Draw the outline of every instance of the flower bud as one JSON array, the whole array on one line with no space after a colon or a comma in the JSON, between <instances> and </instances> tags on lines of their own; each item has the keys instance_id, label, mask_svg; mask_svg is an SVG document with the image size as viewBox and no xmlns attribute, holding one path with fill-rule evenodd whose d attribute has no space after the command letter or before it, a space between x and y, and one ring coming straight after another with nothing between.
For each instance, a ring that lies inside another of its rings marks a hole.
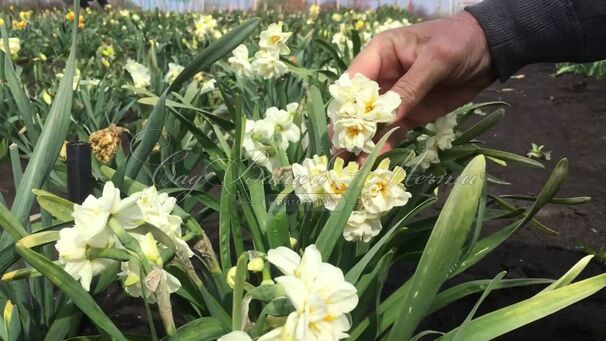
<instances>
[{"instance_id":1,"label":"flower bud","mask_svg":"<svg viewBox=\"0 0 606 341\"><path fill-rule=\"evenodd\" d=\"M233 266L235 267L230 268L228 271L226 278L227 284L233 289L235 285L236 275L237 267Z\"/></svg>"},{"instance_id":2,"label":"flower bud","mask_svg":"<svg viewBox=\"0 0 606 341\"><path fill-rule=\"evenodd\" d=\"M252 272L260 272L263 270L264 266L264 262L262 258L261 257L257 257L252 259L248 262L247 269Z\"/></svg>"}]
</instances>

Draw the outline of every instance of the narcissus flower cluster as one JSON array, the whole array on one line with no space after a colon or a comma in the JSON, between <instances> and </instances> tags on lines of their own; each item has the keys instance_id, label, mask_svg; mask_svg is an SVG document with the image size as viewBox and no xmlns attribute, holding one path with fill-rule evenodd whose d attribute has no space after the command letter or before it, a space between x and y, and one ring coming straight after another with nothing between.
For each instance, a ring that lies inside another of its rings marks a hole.
<instances>
[{"instance_id":1,"label":"narcissus flower cluster","mask_svg":"<svg viewBox=\"0 0 606 341\"><path fill-rule=\"evenodd\" d=\"M216 20L210 15L205 15L196 20L194 26L195 26L194 30L194 34L197 38L201 40L209 37L218 38L222 37L221 31L217 29L218 24Z\"/></svg>"},{"instance_id":2,"label":"narcissus flower cluster","mask_svg":"<svg viewBox=\"0 0 606 341\"><path fill-rule=\"evenodd\" d=\"M380 96L379 85L361 74L356 74L352 79L348 73L344 73L329 89L332 99L328 107L328 115L333 123L334 133L332 142L334 146L358 154L363 151L368 152L374 147L373 138L377 131L377 125L381 123L388 123L394 120L396 111L401 102L399 95L391 90Z\"/></svg>"},{"instance_id":3,"label":"narcissus flower cluster","mask_svg":"<svg viewBox=\"0 0 606 341\"><path fill-rule=\"evenodd\" d=\"M437 118L434 123L430 123L425 126L426 130L433 133L432 136L424 134L418 137L418 141L424 145L424 149L417 158L417 162L424 169L430 168L431 164L436 164L440 162L438 152L450 149L452 148L452 141L456 138L454 130L457 124L457 117L455 112L447 114L448 115Z\"/></svg>"},{"instance_id":4,"label":"narcissus flower cluster","mask_svg":"<svg viewBox=\"0 0 606 341\"><path fill-rule=\"evenodd\" d=\"M272 79L280 77L288 72L288 68L286 64L280 60L280 56L289 54L290 51L286 43L292 34L291 32L283 32L283 22L271 23L268 28L260 34L259 43L260 49L256 52L252 64L249 60L249 52L245 45L238 46L233 52L233 56L228 59L230 65L240 77L248 77L256 75L265 79Z\"/></svg>"},{"instance_id":5,"label":"narcissus flower cluster","mask_svg":"<svg viewBox=\"0 0 606 341\"><path fill-rule=\"evenodd\" d=\"M356 208L352 213L343 233L344 238L349 241L361 241L368 242L382 230L380 216L395 207L404 206L412 195L406 189L403 183L406 177L405 169L397 166L390 170L390 161L387 157L367 177L361 190L361 196ZM328 160L326 156L316 156L306 159L300 164L293 164L292 168L295 193L300 200L307 203L322 204L327 210L334 210L336 206L350 186L359 171L359 164L351 160L346 166L343 159L336 158L331 169L328 168Z\"/></svg>"},{"instance_id":6,"label":"narcissus flower cluster","mask_svg":"<svg viewBox=\"0 0 606 341\"><path fill-rule=\"evenodd\" d=\"M355 286L345 280L342 270L337 267L323 261L320 253L315 245L310 245L304 251L302 256L287 247L280 247L268 251L266 259L283 274L275 278L275 282L281 287L294 309L286 318L282 325L268 332L257 339L259 341L305 340L313 341L336 340L347 338L351 323L348 315L357 305L359 300ZM252 339L245 331L234 331L218 339L224 341L248 341Z\"/></svg>"},{"instance_id":7,"label":"narcissus flower cluster","mask_svg":"<svg viewBox=\"0 0 606 341\"><path fill-rule=\"evenodd\" d=\"M118 275L122 280L125 291L131 296L138 297L144 295L150 303L155 302L155 293L162 278L170 294L181 287L179 280L163 269L162 251L174 247L173 251L190 258L193 253L183 239L181 229L182 221L180 217L172 214L177 200L164 193L160 195L153 186L122 199L119 190L111 182L107 182L100 197L90 196L80 205L74 205L74 226L60 230L60 237L55 246L59 254L59 260L64 266L65 271L81 283L84 289L89 291L92 278L112 265L115 261L105 258L97 258L90 253L93 249L103 250L115 248L126 250L115 233L112 223L123 230L137 242L145 259L140 259L133 253L131 259L121 263L122 272ZM153 235L156 230L170 240L170 245L161 244ZM142 266L143 262L151 266L150 272L145 273ZM137 228L146 226L145 232Z\"/></svg>"},{"instance_id":8,"label":"narcissus flower cluster","mask_svg":"<svg viewBox=\"0 0 606 341\"><path fill-rule=\"evenodd\" d=\"M282 166L288 166L288 164L283 164L285 160L281 160L279 154L280 152L284 153L290 144L299 142L301 138L301 130L294 120L297 113L298 103L290 103L285 110L272 107L266 110L264 119L255 120L247 120L243 142L243 146L249 158L254 162L265 167L270 171Z\"/></svg>"}]
</instances>

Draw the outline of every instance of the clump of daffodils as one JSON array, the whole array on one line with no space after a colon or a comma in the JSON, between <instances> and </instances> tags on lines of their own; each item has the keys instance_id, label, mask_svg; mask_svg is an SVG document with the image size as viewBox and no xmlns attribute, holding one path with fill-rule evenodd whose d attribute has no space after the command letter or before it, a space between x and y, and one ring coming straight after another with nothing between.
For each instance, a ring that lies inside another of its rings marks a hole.
<instances>
[{"instance_id":1,"label":"clump of daffodils","mask_svg":"<svg viewBox=\"0 0 606 341\"><path fill-rule=\"evenodd\" d=\"M375 21L372 26L372 32L373 34L377 34L387 30L394 29L410 25L410 22L405 18L400 20L396 20L391 18L387 18L384 22L380 23Z\"/></svg>"},{"instance_id":2,"label":"clump of daffodils","mask_svg":"<svg viewBox=\"0 0 606 341\"><path fill-rule=\"evenodd\" d=\"M349 27L345 24L339 24L339 31L333 35L332 39L332 43L336 45L342 53L347 51L351 52L353 48L353 43L349 36Z\"/></svg>"},{"instance_id":3,"label":"clump of daffodils","mask_svg":"<svg viewBox=\"0 0 606 341\"><path fill-rule=\"evenodd\" d=\"M166 194L159 194L154 186L121 199L119 189L115 188L112 182L107 182L100 197L90 196L80 205L74 205L74 226L60 230L59 239L55 246L58 252L59 260L67 273L80 282L85 290L89 291L92 278L110 267L115 261L108 259L91 256L91 251L98 249L124 249L110 224L116 224L135 240L142 252L144 260L134 256L129 260L121 263L122 271L119 275L125 290L130 295L136 297L145 296L150 303L156 302L155 296L162 278L170 294L177 291L181 285L177 278L163 270L164 262L160 253L169 247L157 241L151 231L144 234L135 229L146 224L168 236L174 245L177 252L190 257L194 255L183 239L181 228L182 222L181 218L171 213L177 201ZM150 270L142 271L144 262Z\"/></svg>"},{"instance_id":4,"label":"clump of daffodils","mask_svg":"<svg viewBox=\"0 0 606 341\"><path fill-rule=\"evenodd\" d=\"M104 67L108 67L112 64L111 63L115 58L115 51L112 45L110 44L102 43L97 50L97 56L102 65L106 66Z\"/></svg>"},{"instance_id":5,"label":"clump of daffodils","mask_svg":"<svg viewBox=\"0 0 606 341\"><path fill-rule=\"evenodd\" d=\"M417 157L416 162L424 169L430 168L431 164L436 164L440 162L438 152L450 149L452 148L452 142L456 136L454 130L457 124L457 117L455 113L449 113L448 115L440 117L433 123L429 123L425 127L426 130L433 133L432 136L424 134L418 137L418 141L424 146Z\"/></svg>"},{"instance_id":6,"label":"clump of daffodils","mask_svg":"<svg viewBox=\"0 0 606 341\"><path fill-rule=\"evenodd\" d=\"M65 16L65 19L70 22L73 22L75 19L75 13L71 10L69 10ZM81 14L78 18L78 27L80 28L84 28L85 24L84 16Z\"/></svg>"},{"instance_id":7,"label":"clump of daffodils","mask_svg":"<svg viewBox=\"0 0 606 341\"><path fill-rule=\"evenodd\" d=\"M312 4L309 9L309 17L313 19L317 18L320 12L320 6L319 6L316 4Z\"/></svg>"},{"instance_id":8,"label":"clump of daffodils","mask_svg":"<svg viewBox=\"0 0 606 341\"><path fill-rule=\"evenodd\" d=\"M298 107L298 103L290 103L285 110L272 107L267 109L264 118L255 121L251 120L246 120L245 133L243 141L243 146L249 158L255 163L265 167L271 172L275 169L284 166L289 166L280 159L279 153L287 150L288 146L292 143L298 143L301 138L301 128L294 122Z\"/></svg>"},{"instance_id":9,"label":"clump of daffodils","mask_svg":"<svg viewBox=\"0 0 606 341\"><path fill-rule=\"evenodd\" d=\"M210 15L204 15L197 19L194 24L195 28L194 31L194 35L200 40L210 37L212 37L216 39L221 37L221 31L217 29L217 21Z\"/></svg>"},{"instance_id":10,"label":"clump of daffodils","mask_svg":"<svg viewBox=\"0 0 606 341\"><path fill-rule=\"evenodd\" d=\"M8 39L9 52L12 58L13 58L17 57L19 50L20 52L21 47L20 43L20 39L15 37L13 37ZM3 41L0 45L0 51L6 53L6 52Z\"/></svg>"},{"instance_id":11,"label":"clump of daffodils","mask_svg":"<svg viewBox=\"0 0 606 341\"><path fill-rule=\"evenodd\" d=\"M374 81L367 78L361 74L356 74L352 79L348 73L344 73L329 89L332 99L328 107L328 115L332 121L334 132L332 143L336 147L358 154L363 151L368 152L374 147L373 138L376 133L378 123L389 123L394 120L396 111L401 102L399 95L393 91L389 91L382 95L379 94L379 85Z\"/></svg>"},{"instance_id":12,"label":"clump of daffodils","mask_svg":"<svg viewBox=\"0 0 606 341\"><path fill-rule=\"evenodd\" d=\"M407 176L404 169L398 166L390 170L390 161L387 157L369 175L366 179L363 186L360 199L350 217L343 232L344 238L349 241L361 241L368 242L381 231L382 227L380 217L385 213L396 207L405 205L411 196L403 182ZM316 156L306 159L300 164L292 164L293 183L297 197L303 202L317 205L321 203L327 210L334 210L356 176L360 170L357 162L351 161L346 166L343 159L337 157L331 170L329 169L327 156Z\"/></svg>"},{"instance_id":13,"label":"clump of daffodils","mask_svg":"<svg viewBox=\"0 0 606 341\"><path fill-rule=\"evenodd\" d=\"M127 130L114 124L113 124L106 128L92 133L89 138L92 150L97 160L101 162L106 163L113 160L121 142L121 134Z\"/></svg>"},{"instance_id":14,"label":"clump of daffodils","mask_svg":"<svg viewBox=\"0 0 606 341\"><path fill-rule=\"evenodd\" d=\"M130 75L133 81L135 87L140 88L145 88L151 85L151 75L149 69L145 65L138 63L131 59L128 59L126 64L124 68Z\"/></svg>"},{"instance_id":15,"label":"clump of daffodils","mask_svg":"<svg viewBox=\"0 0 606 341\"><path fill-rule=\"evenodd\" d=\"M252 64L249 60L249 52L245 45L238 46L233 52L233 56L228 59L230 65L240 77L249 77L252 75L256 75L265 79L272 79L281 77L288 72L288 68L286 64L280 60L280 55L287 55L290 51L286 43L292 34L291 32L283 32L283 23L279 22L268 25L270 26L260 34L259 45L260 49L256 52Z\"/></svg>"}]
</instances>

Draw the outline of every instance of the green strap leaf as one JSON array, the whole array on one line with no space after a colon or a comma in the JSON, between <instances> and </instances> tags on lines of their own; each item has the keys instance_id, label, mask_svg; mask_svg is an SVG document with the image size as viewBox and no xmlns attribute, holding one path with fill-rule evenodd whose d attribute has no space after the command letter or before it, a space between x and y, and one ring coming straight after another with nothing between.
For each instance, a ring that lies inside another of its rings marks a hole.
<instances>
[{"instance_id":1,"label":"green strap leaf","mask_svg":"<svg viewBox=\"0 0 606 341\"><path fill-rule=\"evenodd\" d=\"M20 185L16 192L16 196L11 210L21 224L26 223L33 204L33 194L32 189L41 187L48 178L59 154L61 148L69 130L73 95L73 79L75 72L75 63L77 51L77 29L78 19L76 18L73 26L71 47L64 74L42 130L24 174Z\"/></svg>"},{"instance_id":2,"label":"green strap leaf","mask_svg":"<svg viewBox=\"0 0 606 341\"><path fill-rule=\"evenodd\" d=\"M177 329L177 334L182 341L212 341L217 339L227 333L228 331L217 319L210 317L205 317L190 322ZM168 340L166 337L162 341Z\"/></svg>"},{"instance_id":3,"label":"green strap leaf","mask_svg":"<svg viewBox=\"0 0 606 341\"><path fill-rule=\"evenodd\" d=\"M606 273L567 286L544 293L510 306L503 308L469 321L466 328L459 335L461 340L472 340L477 341L490 340L558 311L591 295L606 287ZM440 341L452 340L453 336L458 332L456 328L439 339Z\"/></svg>"},{"instance_id":4,"label":"green strap leaf","mask_svg":"<svg viewBox=\"0 0 606 341\"><path fill-rule=\"evenodd\" d=\"M396 321L389 336L388 341L406 340L412 337L418 324L425 315L443 282L447 279L451 270L463 255L465 247L472 235L473 231L472 227L478 208L478 204L485 182L485 158L477 155L467 166L460 176L452 190L437 220L411 281L411 287L400 309L400 315Z\"/></svg>"},{"instance_id":5,"label":"green strap leaf","mask_svg":"<svg viewBox=\"0 0 606 341\"><path fill-rule=\"evenodd\" d=\"M36 196L36 200L42 208L58 219L64 222L71 221L73 220L72 214L74 210L74 204L68 200L64 199L46 191L38 189L34 189L33 192Z\"/></svg>"},{"instance_id":6,"label":"green strap leaf","mask_svg":"<svg viewBox=\"0 0 606 341\"><path fill-rule=\"evenodd\" d=\"M328 155L330 151L330 145L328 137L326 115L324 107L324 104L321 93L317 86L313 85L309 91L309 102L307 106L307 109L309 121L309 136L310 152L307 156L320 155Z\"/></svg>"}]
</instances>

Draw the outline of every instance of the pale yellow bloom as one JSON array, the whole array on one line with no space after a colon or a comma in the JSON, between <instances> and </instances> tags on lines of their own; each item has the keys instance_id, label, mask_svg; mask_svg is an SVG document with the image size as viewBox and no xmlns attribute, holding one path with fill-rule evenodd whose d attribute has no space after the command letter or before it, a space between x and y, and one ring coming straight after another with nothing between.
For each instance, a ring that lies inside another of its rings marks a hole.
<instances>
[{"instance_id":1,"label":"pale yellow bloom","mask_svg":"<svg viewBox=\"0 0 606 341\"><path fill-rule=\"evenodd\" d=\"M278 268L285 275L275 278L276 282L283 287L288 298L296 310L289 314L284 325L275 329L260 337L258 341L281 340L301 340L312 341L335 340L346 338L351 325L348 315L358 304L358 298L356 288L350 283L345 280L342 270L328 263L322 262L321 255L315 245L310 245L305 250L302 257L295 252L285 247L269 250L267 256L267 260Z\"/></svg>"}]
</instances>

